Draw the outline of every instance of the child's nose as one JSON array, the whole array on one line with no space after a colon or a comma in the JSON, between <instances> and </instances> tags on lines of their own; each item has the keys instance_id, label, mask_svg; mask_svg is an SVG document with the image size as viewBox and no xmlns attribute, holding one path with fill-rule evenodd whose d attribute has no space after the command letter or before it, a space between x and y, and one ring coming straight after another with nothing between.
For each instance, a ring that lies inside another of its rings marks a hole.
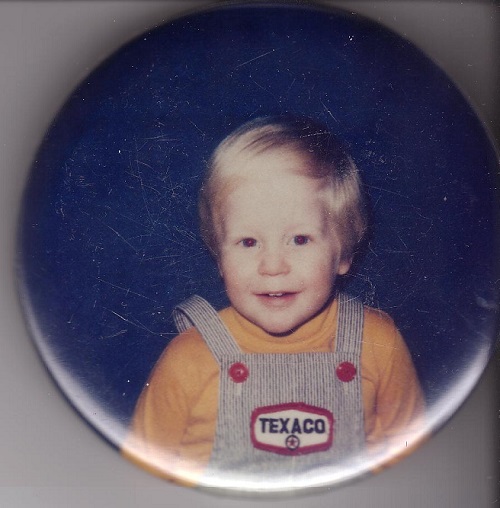
<instances>
[{"instance_id":1,"label":"child's nose","mask_svg":"<svg viewBox=\"0 0 500 508\"><path fill-rule=\"evenodd\" d=\"M259 275L280 275L288 273L290 268L285 255L280 249L275 249L271 250L268 250L262 253L262 256L259 265Z\"/></svg>"}]
</instances>

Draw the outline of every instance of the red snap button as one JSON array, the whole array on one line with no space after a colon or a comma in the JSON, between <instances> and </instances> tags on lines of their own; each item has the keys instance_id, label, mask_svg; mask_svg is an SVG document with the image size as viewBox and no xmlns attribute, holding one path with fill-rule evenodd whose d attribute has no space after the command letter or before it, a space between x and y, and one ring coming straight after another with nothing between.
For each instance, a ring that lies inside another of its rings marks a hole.
<instances>
[{"instance_id":1,"label":"red snap button","mask_svg":"<svg viewBox=\"0 0 500 508\"><path fill-rule=\"evenodd\" d=\"M339 380L343 382L348 382L352 381L355 377L357 372L356 367L352 363L348 362L343 362L339 364L336 370L336 374Z\"/></svg>"},{"instance_id":2,"label":"red snap button","mask_svg":"<svg viewBox=\"0 0 500 508\"><path fill-rule=\"evenodd\" d=\"M229 375L235 383L240 383L245 382L248 377L249 373L248 369L244 363L239 362L233 364L229 369Z\"/></svg>"}]
</instances>

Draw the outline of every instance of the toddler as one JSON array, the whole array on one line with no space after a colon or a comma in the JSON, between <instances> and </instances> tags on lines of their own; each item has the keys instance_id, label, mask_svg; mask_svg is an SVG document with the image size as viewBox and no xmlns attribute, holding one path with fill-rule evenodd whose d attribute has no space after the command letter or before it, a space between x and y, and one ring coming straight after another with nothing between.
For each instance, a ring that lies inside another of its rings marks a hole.
<instances>
[{"instance_id":1,"label":"toddler","mask_svg":"<svg viewBox=\"0 0 500 508\"><path fill-rule=\"evenodd\" d=\"M218 266L231 306L218 312L197 295L177 307L173 316L181 333L170 343L155 367L137 405L124 454L159 475L185 483L229 488L276 490L331 483L338 478L346 479L360 468L404 452L419 436L424 405L422 393L406 345L391 319L381 311L365 307L357 300L338 291L338 277L347 274L366 229L365 207L357 167L338 141L322 126L310 120L285 117L264 117L246 123L222 141L212 156L201 192L199 205L202 235Z\"/></svg>"}]
</instances>

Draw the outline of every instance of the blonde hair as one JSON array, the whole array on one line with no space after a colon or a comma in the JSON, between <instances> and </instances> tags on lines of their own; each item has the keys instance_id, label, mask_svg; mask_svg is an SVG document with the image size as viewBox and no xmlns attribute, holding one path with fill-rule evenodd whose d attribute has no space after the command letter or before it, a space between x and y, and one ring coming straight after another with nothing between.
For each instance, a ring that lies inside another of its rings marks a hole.
<instances>
[{"instance_id":1,"label":"blonde hair","mask_svg":"<svg viewBox=\"0 0 500 508\"><path fill-rule=\"evenodd\" d=\"M328 202L328 212L334 223L335 231L341 244L343 261L350 261L363 238L367 228L366 207L358 170L355 164L338 139L322 125L308 118L296 117L259 117L242 125L225 138L217 147L208 162L206 173L199 197L199 209L201 233L206 245L214 256L218 258L218 243L216 223L217 217L217 210L228 191L229 184L238 174L238 165L232 165L231 161L245 153L250 157L276 148L288 148L308 158L312 164L305 165L302 171L303 176L323 181L331 196Z\"/></svg>"}]
</instances>

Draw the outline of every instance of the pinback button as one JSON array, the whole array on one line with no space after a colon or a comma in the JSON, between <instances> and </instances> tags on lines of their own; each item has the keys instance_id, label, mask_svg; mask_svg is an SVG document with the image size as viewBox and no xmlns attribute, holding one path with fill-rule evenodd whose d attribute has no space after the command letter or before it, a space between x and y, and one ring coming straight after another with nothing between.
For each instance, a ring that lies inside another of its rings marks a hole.
<instances>
[{"instance_id":1,"label":"pinback button","mask_svg":"<svg viewBox=\"0 0 500 508\"><path fill-rule=\"evenodd\" d=\"M444 424L472 390L493 350L497 318L497 201L494 175L498 174L498 159L486 131L468 103L444 72L408 41L377 24L345 11L284 4L252 4L224 5L176 19L134 39L94 70L70 96L48 132L35 158L25 192L19 230L19 288L26 319L43 360L67 399L105 438L135 462L164 472L164 478L193 483L194 473L155 462L166 450L148 455L139 440L130 439L142 419L133 417L139 407L163 408L163 391L150 381L154 367L177 356L179 344L171 313L175 306L194 294L201 294L218 310L230 305L218 269L200 235L197 202L207 159L221 140L240 125L258 116L296 114L316 119L342 138L357 166L372 205L373 236L345 284L347 291L377 310L364 313L367 328L375 317L392 331L394 327L381 311L388 312L405 339L405 348L380 343L379 331L363 337L362 354L374 355L396 369L391 359L408 346L427 406L409 428L408 447ZM185 366L174 363L163 379L182 377L188 389L212 390L211 382L253 384L260 403L245 395L235 403L249 413L244 426L229 429L241 440L233 446L218 440L214 446L225 458L214 470L206 457L192 469L208 471L194 483L234 491L243 490L257 493L288 492L342 484L396 458L384 455L374 458L363 442L359 448L341 438L345 406L322 407L306 389L317 370L300 371L300 361L287 337L270 337L278 370L290 356L301 373L292 379L281 376L283 386L270 386L256 372L261 355L233 363L218 379L215 361L207 361L207 351L189 330L186 341L194 347ZM370 396L363 386L365 356L357 369L351 361L327 363L330 374L316 384L343 382L341 393L331 392L332 405L351 392ZM213 414L214 391L209 404L189 408L181 419L165 413L147 429L161 429L197 414L202 419ZM254 460L243 473L228 465L249 442L250 426L260 449L249 451ZM351 456L350 445L360 453L347 468L340 458L327 462L322 452ZM284 443L301 451L292 462L283 450ZM305 253L315 245L309 241L289 248ZM286 394L294 389L305 389L298 399ZM272 461L272 480L267 476L267 460ZM202 435L200 441L213 443L216 437ZM174 397L168 407L185 407ZM290 470L301 463L308 474ZM160 442L166 436L153 435L150 442ZM381 450L399 449L384 442ZM140 396L148 403L138 406Z\"/></svg>"}]
</instances>

